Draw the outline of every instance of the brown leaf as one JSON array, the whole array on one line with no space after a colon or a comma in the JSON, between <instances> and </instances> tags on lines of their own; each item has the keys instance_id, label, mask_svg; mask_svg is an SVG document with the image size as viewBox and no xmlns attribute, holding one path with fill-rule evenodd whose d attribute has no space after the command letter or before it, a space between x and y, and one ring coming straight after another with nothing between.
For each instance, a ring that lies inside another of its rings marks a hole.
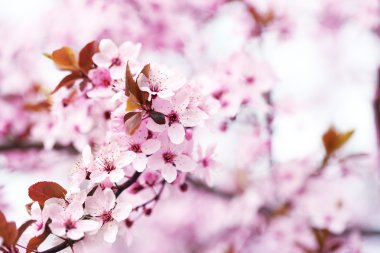
<instances>
[{"instance_id":1,"label":"brown leaf","mask_svg":"<svg viewBox=\"0 0 380 253\"><path fill-rule=\"evenodd\" d=\"M129 135L133 135L140 125L142 120L143 112L129 112L124 116L124 120L127 132Z\"/></svg>"},{"instance_id":2,"label":"brown leaf","mask_svg":"<svg viewBox=\"0 0 380 253\"><path fill-rule=\"evenodd\" d=\"M44 233L36 237L31 238L28 243L26 253L31 253L38 249L38 248L46 239L50 234L50 230L49 229L45 229Z\"/></svg>"},{"instance_id":3,"label":"brown leaf","mask_svg":"<svg viewBox=\"0 0 380 253\"><path fill-rule=\"evenodd\" d=\"M40 102L34 103L25 103L23 107L25 110L35 112L45 111L49 111L51 105L49 101L47 100L45 100Z\"/></svg>"},{"instance_id":4,"label":"brown leaf","mask_svg":"<svg viewBox=\"0 0 380 253\"><path fill-rule=\"evenodd\" d=\"M64 199L67 192L63 187L58 184L54 182L49 182L43 181L45 182L39 182L29 187L29 191L28 193L30 198L35 201L38 201L42 208L45 202L45 201L51 198L62 198Z\"/></svg>"},{"instance_id":5,"label":"brown leaf","mask_svg":"<svg viewBox=\"0 0 380 253\"><path fill-rule=\"evenodd\" d=\"M64 77L56 87L50 94L53 94L59 90L60 88L65 87L69 88L72 87L76 80L77 80L82 78L82 74L80 72L76 71Z\"/></svg>"},{"instance_id":6,"label":"brown leaf","mask_svg":"<svg viewBox=\"0 0 380 253\"><path fill-rule=\"evenodd\" d=\"M145 65L141 71L142 75L143 73L148 79L150 76L150 64L146 64L148 65Z\"/></svg>"},{"instance_id":7,"label":"brown leaf","mask_svg":"<svg viewBox=\"0 0 380 253\"><path fill-rule=\"evenodd\" d=\"M18 228L18 235L17 233L16 243L28 227L34 223L35 223L35 220L29 220L25 222Z\"/></svg>"},{"instance_id":8,"label":"brown leaf","mask_svg":"<svg viewBox=\"0 0 380 253\"><path fill-rule=\"evenodd\" d=\"M135 101L136 101L141 105L143 105L147 103L146 99L143 98L145 98L144 94L140 89L137 83L133 78L132 74L130 70L129 64L128 62L126 69L126 81L125 86L126 84L125 93L128 97L129 96L133 95L135 97Z\"/></svg>"},{"instance_id":9,"label":"brown leaf","mask_svg":"<svg viewBox=\"0 0 380 253\"><path fill-rule=\"evenodd\" d=\"M0 237L4 238L3 239L3 244L8 248L13 246L16 244L17 234L18 234L16 224L15 222L7 222L5 217L3 213L0 210Z\"/></svg>"},{"instance_id":10,"label":"brown leaf","mask_svg":"<svg viewBox=\"0 0 380 253\"><path fill-rule=\"evenodd\" d=\"M83 72L87 74L90 69L92 68L94 63L93 62L92 58L95 53L98 52L99 48L99 44L97 41L93 41L89 43L80 51L79 56L79 66Z\"/></svg>"},{"instance_id":11,"label":"brown leaf","mask_svg":"<svg viewBox=\"0 0 380 253\"><path fill-rule=\"evenodd\" d=\"M274 21L275 17L274 13L272 9L269 10L265 13L261 13L253 6L247 6L248 10L250 14L257 24L264 27L267 26Z\"/></svg>"},{"instance_id":12,"label":"brown leaf","mask_svg":"<svg viewBox=\"0 0 380 253\"><path fill-rule=\"evenodd\" d=\"M127 112L136 110L137 109L142 109L142 107L138 100L137 99L133 94L129 94L131 95L128 97L126 109Z\"/></svg>"},{"instance_id":13,"label":"brown leaf","mask_svg":"<svg viewBox=\"0 0 380 253\"><path fill-rule=\"evenodd\" d=\"M155 111L149 111L149 115L153 120L156 123L162 125L166 123L165 116L163 113Z\"/></svg>"},{"instance_id":14,"label":"brown leaf","mask_svg":"<svg viewBox=\"0 0 380 253\"><path fill-rule=\"evenodd\" d=\"M322 138L324 146L326 153L327 156L330 156L347 142L353 134L355 130L351 130L343 133L337 132L335 128L331 127L324 134Z\"/></svg>"},{"instance_id":15,"label":"brown leaf","mask_svg":"<svg viewBox=\"0 0 380 253\"><path fill-rule=\"evenodd\" d=\"M32 202L30 203L25 205L25 207L29 215L31 215L31 207L34 202Z\"/></svg>"},{"instance_id":16,"label":"brown leaf","mask_svg":"<svg viewBox=\"0 0 380 253\"><path fill-rule=\"evenodd\" d=\"M57 67L63 70L68 70L72 71L78 69L78 64L77 60L76 55L72 49L67 47L63 47L59 49L54 51L51 55L51 59L53 60Z\"/></svg>"}]
</instances>

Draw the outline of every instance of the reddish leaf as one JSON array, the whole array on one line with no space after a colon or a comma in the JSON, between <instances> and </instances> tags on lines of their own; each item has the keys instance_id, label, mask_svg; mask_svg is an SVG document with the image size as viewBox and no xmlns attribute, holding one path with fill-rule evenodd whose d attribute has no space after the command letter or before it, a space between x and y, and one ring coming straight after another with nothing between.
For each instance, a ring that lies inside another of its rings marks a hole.
<instances>
[{"instance_id":1,"label":"reddish leaf","mask_svg":"<svg viewBox=\"0 0 380 253\"><path fill-rule=\"evenodd\" d=\"M252 6L249 6L247 7L250 14L257 24L261 26L267 26L274 21L275 17L274 13L272 9L269 10L265 13L259 13L257 9L256 8Z\"/></svg>"},{"instance_id":2,"label":"reddish leaf","mask_svg":"<svg viewBox=\"0 0 380 253\"><path fill-rule=\"evenodd\" d=\"M142 109L142 106L141 105L134 95L130 93L129 97L128 98L126 106L126 110L127 112L129 111L133 111L137 109Z\"/></svg>"},{"instance_id":3,"label":"reddish leaf","mask_svg":"<svg viewBox=\"0 0 380 253\"><path fill-rule=\"evenodd\" d=\"M160 124L165 124L166 120L165 122L165 115L163 113L154 111L150 111L149 114L151 118L152 118L155 123Z\"/></svg>"},{"instance_id":4,"label":"reddish leaf","mask_svg":"<svg viewBox=\"0 0 380 253\"><path fill-rule=\"evenodd\" d=\"M135 98L136 101L141 105L147 104L146 103L146 102L144 94L140 89L137 83L133 78L132 74L130 70L129 63L127 64L126 73L126 81L125 85L126 85L125 93L128 97L129 96L132 94ZM144 67L145 68L147 65Z\"/></svg>"},{"instance_id":5,"label":"reddish leaf","mask_svg":"<svg viewBox=\"0 0 380 253\"><path fill-rule=\"evenodd\" d=\"M60 88L65 87L69 88L72 87L72 86L76 80L81 79L82 77L81 73L77 71L76 71L64 77L56 87L51 93L52 94L53 94L59 90Z\"/></svg>"},{"instance_id":6,"label":"reddish leaf","mask_svg":"<svg viewBox=\"0 0 380 253\"><path fill-rule=\"evenodd\" d=\"M25 207L29 215L31 215L31 207L34 202L32 202L30 203L25 205Z\"/></svg>"},{"instance_id":7,"label":"reddish leaf","mask_svg":"<svg viewBox=\"0 0 380 253\"><path fill-rule=\"evenodd\" d=\"M35 223L35 220L29 220L25 222L18 228L18 235L17 233L16 243L28 227L34 223Z\"/></svg>"},{"instance_id":8,"label":"reddish leaf","mask_svg":"<svg viewBox=\"0 0 380 253\"><path fill-rule=\"evenodd\" d=\"M0 237L4 238L3 239L3 244L7 247L9 248L15 245L16 244L17 234L18 234L16 224L15 222L7 222L5 217L3 213L0 210Z\"/></svg>"},{"instance_id":9,"label":"reddish leaf","mask_svg":"<svg viewBox=\"0 0 380 253\"><path fill-rule=\"evenodd\" d=\"M95 53L99 51L98 47L99 43L97 41L93 41L89 43L80 51L79 56L79 66L83 72L87 74L90 69L91 69L93 65L93 61L92 58Z\"/></svg>"},{"instance_id":10,"label":"reddish leaf","mask_svg":"<svg viewBox=\"0 0 380 253\"><path fill-rule=\"evenodd\" d=\"M54 182L39 182L29 187L29 193L28 193L30 198L35 201L38 201L42 208L45 202L45 201L51 198L62 198L64 199L67 192L63 187L58 184Z\"/></svg>"},{"instance_id":11,"label":"reddish leaf","mask_svg":"<svg viewBox=\"0 0 380 253\"><path fill-rule=\"evenodd\" d=\"M53 60L57 67L63 70L68 70L72 71L78 69L78 65L75 53L74 52L71 48L65 47L63 47L59 49L54 51L51 55L51 59Z\"/></svg>"},{"instance_id":12,"label":"reddish leaf","mask_svg":"<svg viewBox=\"0 0 380 253\"><path fill-rule=\"evenodd\" d=\"M150 64L146 64L148 65L145 65L141 71L142 75L143 73L148 79L150 76Z\"/></svg>"},{"instance_id":13,"label":"reddish leaf","mask_svg":"<svg viewBox=\"0 0 380 253\"><path fill-rule=\"evenodd\" d=\"M30 253L33 252L38 249L38 248L46 239L50 234L50 230L49 229L45 229L44 233L36 237L31 238L29 242L28 241L27 249L26 253Z\"/></svg>"},{"instance_id":14,"label":"reddish leaf","mask_svg":"<svg viewBox=\"0 0 380 253\"><path fill-rule=\"evenodd\" d=\"M45 100L40 102L34 103L27 103L23 106L25 110L34 112L47 111L49 110L51 105L49 101L47 100Z\"/></svg>"},{"instance_id":15,"label":"reddish leaf","mask_svg":"<svg viewBox=\"0 0 380 253\"><path fill-rule=\"evenodd\" d=\"M127 132L129 135L133 135L140 125L142 120L143 112L129 112L124 116L124 120Z\"/></svg>"},{"instance_id":16,"label":"reddish leaf","mask_svg":"<svg viewBox=\"0 0 380 253\"><path fill-rule=\"evenodd\" d=\"M335 130L336 129L332 127L330 128L329 128L327 132L325 132L322 138L326 153L327 156L330 156L347 142L353 134L354 130L349 131L344 133L340 133Z\"/></svg>"}]
</instances>

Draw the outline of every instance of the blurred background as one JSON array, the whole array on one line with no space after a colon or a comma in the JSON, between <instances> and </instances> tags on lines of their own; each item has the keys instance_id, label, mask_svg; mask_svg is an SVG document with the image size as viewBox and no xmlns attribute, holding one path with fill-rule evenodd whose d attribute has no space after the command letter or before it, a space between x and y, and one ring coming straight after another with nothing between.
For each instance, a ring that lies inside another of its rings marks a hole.
<instances>
[{"instance_id":1,"label":"blurred background","mask_svg":"<svg viewBox=\"0 0 380 253\"><path fill-rule=\"evenodd\" d=\"M380 252L380 235L372 232L380 230L380 187L378 157L378 141L374 108L380 63L380 4L378 0L242 1L214 0L150 0L144 1L128 0L56 0L12 1L0 0L0 31L2 35L0 50L0 206L11 219L19 221L28 219L23 205L28 204L27 188L36 181L45 180L56 181L63 185L68 185L68 174L83 144L60 143L60 135L68 134L65 127L59 134L50 132L46 127L52 115L31 105L54 88L63 76L43 54L64 46L78 50L89 41L110 38L118 43L129 40L142 43L142 59L167 65L207 87L212 92L222 86L228 86L232 96L243 97L241 93L248 92L251 97L259 96L250 109L261 122L259 128L269 130L264 118L268 113L273 119L269 132L271 161L280 167L305 170L323 159L322 135L332 125L342 131L355 130L355 134L341 150L345 155L360 154L366 157L345 165L357 176L332 186L314 184L317 193L307 198L317 199L343 189L350 211L347 220L353 221L354 226L373 231L360 239L361 251L343 251L348 252ZM251 131L243 124L234 124L229 131L213 135L218 142L218 159L223 165L215 177L215 187L236 190L242 185L238 175L243 171L250 180L240 197L228 200L204 193L190 187L188 192L170 191L151 217L141 219L141 223L133 230L134 241L128 252L294 252L290 246L287 251L272 245L263 246L263 241L278 241L278 246L288 245L289 237L284 241L275 233L287 231L295 224L305 225L302 220L283 219L271 230L248 236L250 229L260 227L254 217L269 194L262 180L268 173L268 163L262 163L262 157L268 155L268 150L263 151L260 142L255 140L243 147L240 141ZM226 72L235 75L251 73L255 80L255 88L242 91L236 80L225 79ZM117 246L106 250L118 252L125 247L123 240L119 240ZM58 148L48 149L47 135L51 136ZM305 204L310 209L299 212L319 213L316 207ZM328 200L324 199L311 205L328 205ZM270 103L260 97L270 92ZM260 157L252 168L252 157ZM247 238L249 243L239 241L236 237ZM96 252L92 247L88 252Z\"/></svg>"}]
</instances>

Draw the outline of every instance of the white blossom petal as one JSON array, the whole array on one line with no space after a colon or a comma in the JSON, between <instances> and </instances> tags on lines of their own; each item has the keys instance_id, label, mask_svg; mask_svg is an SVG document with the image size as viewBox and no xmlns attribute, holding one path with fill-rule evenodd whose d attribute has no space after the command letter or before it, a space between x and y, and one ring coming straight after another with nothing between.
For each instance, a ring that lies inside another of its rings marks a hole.
<instances>
[{"instance_id":1,"label":"white blossom petal","mask_svg":"<svg viewBox=\"0 0 380 253\"><path fill-rule=\"evenodd\" d=\"M112 213L112 216L116 221L120 222L124 220L128 217L132 210L132 205L129 203L121 202L123 203L117 203L117 204Z\"/></svg>"},{"instance_id":2,"label":"white blossom petal","mask_svg":"<svg viewBox=\"0 0 380 253\"><path fill-rule=\"evenodd\" d=\"M142 142L141 148L142 152L147 155L150 155L156 152L160 149L161 145L161 142L159 140L155 139L148 139L148 140L143 143Z\"/></svg>"},{"instance_id":3,"label":"white blossom petal","mask_svg":"<svg viewBox=\"0 0 380 253\"><path fill-rule=\"evenodd\" d=\"M181 124L177 123L173 123L168 129L168 135L171 142L175 144L180 144L184 141L185 135L185 131L184 127Z\"/></svg>"},{"instance_id":4,"label":"white blossom petal","mask_svg":"<svg viewBox=\"0 0 380 253\"><path fill-rule=\"evenodd\" d=\"M175 167L169 164L168 164L164 166L164 167L161 171L161 173L164 179L169 183L171 183L176 179L177 175L177 171Z\"/></svg>"}]
</instances>

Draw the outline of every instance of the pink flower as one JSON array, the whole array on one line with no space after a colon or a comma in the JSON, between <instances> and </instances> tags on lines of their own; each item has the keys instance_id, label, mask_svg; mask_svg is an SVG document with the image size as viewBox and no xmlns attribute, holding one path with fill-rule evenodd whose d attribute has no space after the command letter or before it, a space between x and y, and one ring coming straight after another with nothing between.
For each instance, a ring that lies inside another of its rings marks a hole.
<instances>
[{"instance_id":1,"label":"pink flower","mask_svg":"<svg viewBox=\"0 0 380 253\"><path fill-rule=\"evenodd\" d=\"M148 120L147 128L155 132L162 132L167 128L168 135L171 142L175 144L180 144L184 141L185 135L185 127L194 127L201 124L204 120L206 116L204 112L197 107L191 107L189 94L187 94L185 90L184 90L176 94L173 98L171 102L163 100L158 101L154 100L153 104L154 110L165 114L166 118L166 124L160 125L156 123L151 119Z\"/></svg>"},{"instance_id":2,"label":"pink flower","mask_svg":"<svg viewBox=\"0 0 380 253\"><path fill-rule=\"evenodd\" d=\"M80 219L84 216L84 211L81 203L75 202L70 204L66 207L55 203L48 205L49 215L50 219L51 217L52 222L49 226L53 234L58 235L56 236L66 237L73 240L78 240L83 237L86 232L91 232L97 230L100 226L102 224L97 221L85 219L85 220Z\"/></svg>"},{"instance_id":3,"label":"pink flower","mask_svg":"<svg viewBox=\"0 0 380 253\"><path fill-rule=\"evenodd\" d=\"M194 170L196 166L195 161L188 156L182 153L184 145L173 145L170 141L166 140L167 141L161 141L162 145L161 149L150 157L147 165L149 169L156 170L160 170L163 177L167 182L172 183L177 177L177 170L184 172L189 172Z\"/></svg>"},{"instance_id":4,"label":"pink flower","mask_svg":"<svg viewBox=\"0 0 380 253\"><path fill-rule=\"evenodd\" d=\"M124 168L132 162L136 156L136 152L128 151L121 153L119 145L115 143L112 143L106 146L100 151L95 160L95 165L93 170L90 175L91 181L95 183L100 183L108 178L111 182L116 183L123 179L125 175Z\"/></svg>"},{"instance_id":5,"label":"pink flower","mask_svg":"<svg viewBox=\"0 0 380 253\"><path fill-rule=\"evenodd\" d=\"M151 65L150 68L150 73L148 78L144 74L140 74L137 80L137 82L141 90L149 93L149 100L156 97L162 98L166 99L173 96L175 91L182 87L184 84L184 80L163 66Z\"/></svg>"},{"instance_id":6,"label":"pink flower","mask_svg":"<svg viewBox=\"0 0 380 253\"><path fill-rule=\"evenodd\" d=\"M129 60L135 60L138 56L141 48L141 44L135 44L129 41L125 42L118 47L112 40L108 39L102 39L99 44L99 52L94 55L93 58L94 63L99 67L110 68L110 74L113 79L119 79L124 77L126 65Z\"/></svg>"},{"instance_id":7,"label":"pink flower","mask_svg":"<svg viewBox=\"0 0 380 253\"><path fill-rule=\"evenodd\" d=\"M86 177L88 172L92 170L92 166L94 166L94 159L91 151L91 147L88 145L86 145L82 152L82 157L81 161L76 164L73 168L71 172L70 179L71 177L71 191L76 192L78 192L80 184L84 181Z\"/></svg>"},{"instance_id":8,"label":"pink flower","mask_svg":"<svg viewBox=\"0 0 380 253\"><path fill-rule=\"evenodd\" d=\"M218 164L213 158L215 151L216 145L211 145L206 148L208 149L201 149L203 148L199 145L197 149L198 160L197 163L198 165L194 173L204 180L205 180L208 185L212 185L213 183L213 179L212 175L215 169L217 168Z\"/></svg>"},{"instance_id":9,"label":"pink flower","mask_svg":"<svg viewBox=\"0 0 380 253\"><path fill-rule=\"evenodd\" d=\"M148 160L148 156L149 156L156 152L160 149L161 145L160 141L154 137L150 131L146 128L145 124L142 124L137 132L132 136L127 135L123 134L122 137L116 136L120 141L121 145L130 151L135 153L136 155L135 159L134 159L132 164L136 171L141 172L145 170Z\"/></svg>"},{"instance_id":10,"label":"pink flower","mask_svg":"<svg viewBox=\"0 0 380 253\"><path fill-rule=\"evenodd\" d=\"M34 236L38 236L42 234L45 230L45 226L47 219L48 221L48 216L45 210L41 210L41 208L38 202L34 202L31 207L31 218L36 221L35 222L32 226L32 227L34 231Z\"/></svg>"},{"instance_id":11,"label":"pink flower","mask_svg":"<svg viewBox=\"0 0 380 253\"><path fill-rule=\"evenodd\" d=\"M132 205L129 203L116 201L115 195L111 189L107 188L102 191L99 187L95 192L93 196L88 197L85 203L86 208L86 212L90 215L99 219L103 224L100 233L103 233L103 237L106 242L113 243L116 239L118 231L118 223L124 220L128 217L132 210Z\"/></svg>"}]
</instances>

